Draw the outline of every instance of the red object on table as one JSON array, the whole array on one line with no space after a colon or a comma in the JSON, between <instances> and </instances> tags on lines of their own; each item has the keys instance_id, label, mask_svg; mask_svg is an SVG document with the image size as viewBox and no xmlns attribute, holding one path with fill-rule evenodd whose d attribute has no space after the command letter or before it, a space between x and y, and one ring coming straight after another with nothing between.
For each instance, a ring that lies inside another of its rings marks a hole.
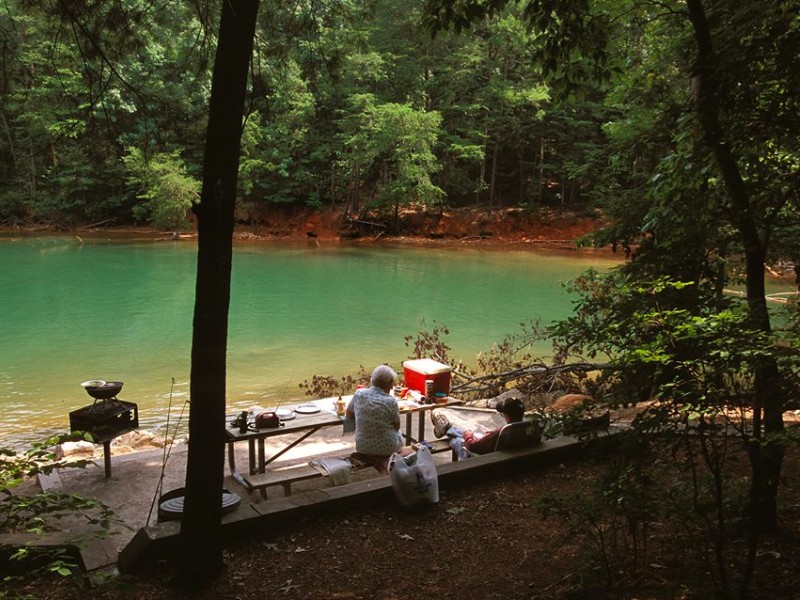
<instances>
[{"instance_id":1,"label":"red object on table","mask_svg":"<svg viewBox=\"0 0 800 600\"><path fill-rule=\"evenodd\" d=\"M428 379L433 381L433 393L441 392L448 396L450 391L451 371L451 367L442 363L429 359L414 359L403 362L404 372L404 385L410 389L416 390L424 395L426 391L425 383Z\"/></svg>"}]
</instances>

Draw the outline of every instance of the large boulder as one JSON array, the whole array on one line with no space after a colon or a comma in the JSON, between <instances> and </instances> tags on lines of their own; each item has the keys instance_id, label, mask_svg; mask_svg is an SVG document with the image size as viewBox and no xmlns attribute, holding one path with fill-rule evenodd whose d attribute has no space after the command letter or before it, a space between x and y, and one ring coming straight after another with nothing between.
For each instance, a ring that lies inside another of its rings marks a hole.
<instances>
[{"instance_id":1,"label":"large boulder","mask_svg":"<svg viewBox=\"0 0 800 600\"><path fill-rule=\"evenodd\" d=\"M504 392L493 398L486 400L486 408L495 408L499 402L509 399L518 399L527 405L527 398L525 394L518 389L515 388Z\"/></svg>"},{"instance_id":2,"label":"large boulder","mask_svg":"<svg viewBox=\"0 0 800 600\"><path fill-rule=\"evenodd\" d=\"M154 433L149 431L132 431L115 438L114 445L124 446L128 446L135 449L144 449L163 448L165 444L165 440Z\"/></svg>"},{"instance_id":3,"label":"large boulder","mask_svg":"<svg viewBox=\"0 0 800 600\"><path fill-rule=\"evenodd\" d=\"M564 418L564 433L573 434L609 427L610 422L610 413L608 409L602 406L598 406L594 399L589 395L576 393L562 395L556 398L546 410L553 415Z\"/></svg>"},{"instance_id":4,"label":"large boulder","mask_svg":"<svg viewBox=\"0 0 800 600\"><path fill-rule=\"evenodd\" d=\"M580 406L592 404L594 402L591 396L584 394L572 393L562 395L556 398L548 408L549 412L562 413L568 412Z\"/></svg>"}]
</instances>

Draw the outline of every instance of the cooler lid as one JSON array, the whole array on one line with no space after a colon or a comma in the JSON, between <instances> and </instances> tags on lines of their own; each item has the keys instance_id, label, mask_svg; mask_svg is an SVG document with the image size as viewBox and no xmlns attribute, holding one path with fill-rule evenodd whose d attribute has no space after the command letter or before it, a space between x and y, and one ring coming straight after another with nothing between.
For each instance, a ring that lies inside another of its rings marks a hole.
<instances>
[{"instance_id":1,"label":"cooler lid","mask_svg":"<svg viewBox=\"0 0 800 600\"><path fill-rule=\"evenodd\" d=\"M404 368L414 372L428 375L432 375L451 372L451 367L432 359L424 358L426 359L416 359L404 361L403 366Z\"/></svg>"}]
</instances>

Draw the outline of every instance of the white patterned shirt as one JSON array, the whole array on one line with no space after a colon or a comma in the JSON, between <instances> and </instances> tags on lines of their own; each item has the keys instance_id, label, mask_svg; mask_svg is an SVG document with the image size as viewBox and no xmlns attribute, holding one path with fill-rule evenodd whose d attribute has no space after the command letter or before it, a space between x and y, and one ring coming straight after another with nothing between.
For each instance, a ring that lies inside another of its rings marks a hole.
<instances>
[{"instance_id":1,"label":"white patterned shirt","mask_svg":"<svg viewBox=\"0 0 800 600\"><path fill-rule=\"evenodd\" d=\"M402 436L398 429L400 417L399 408L395 398L381 389L373 386L369 388L363 388L356 391L347 407L355 416L355 444L357 452L371 455L388 456L402 448Z\"/></svg>"}]
</instances>

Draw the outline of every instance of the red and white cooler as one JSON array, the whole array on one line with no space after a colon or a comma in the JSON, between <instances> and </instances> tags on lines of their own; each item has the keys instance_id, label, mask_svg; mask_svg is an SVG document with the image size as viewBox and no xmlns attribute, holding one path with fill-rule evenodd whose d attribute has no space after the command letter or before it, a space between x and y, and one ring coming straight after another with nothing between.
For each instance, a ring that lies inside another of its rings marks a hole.
<instances>
[{"instance_id":1,"label":"red and white cooler","mask_svg":"<svg viewBox=\"0 0 800 600\"><path fill-rule=\"evenodd\" d=\"M431 359L426 358L409 360L403 362L404 374L404 385L410 389L419 391L423 396L426 392L426 380L433 380L433 390L434 394L442 392L445 396L449 396L451 377L451 367Z\"/></svg>"}]
</instances>

